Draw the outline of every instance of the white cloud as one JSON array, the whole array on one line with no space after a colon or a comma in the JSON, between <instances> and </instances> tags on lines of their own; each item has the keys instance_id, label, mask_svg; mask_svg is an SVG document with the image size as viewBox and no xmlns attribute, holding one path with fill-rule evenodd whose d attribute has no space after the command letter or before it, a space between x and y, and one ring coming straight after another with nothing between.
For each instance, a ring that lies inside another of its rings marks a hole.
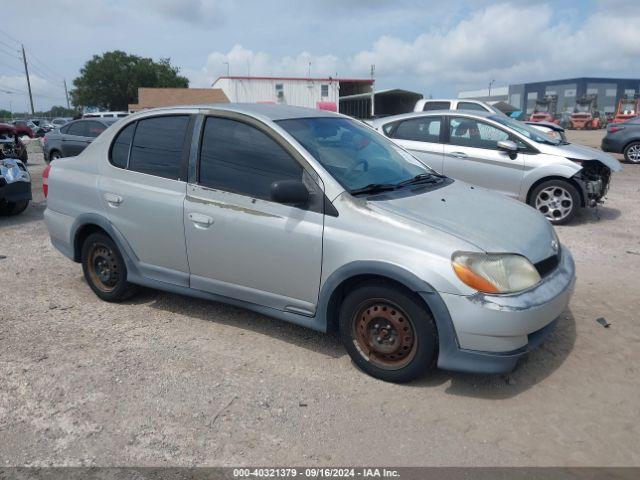
<instances>
[{"instance_id":1,"label":"white cloud","mask_svg":"<svg viewBox=\"0 0 640 480\"><path fill-rule=\"evenodd\" d=\"M640 24L640 11L623 9L595 9L589 17L577 23L575 18L558 18L557 10L549 5L528 5L522 1L485 6L445 28L429 30L409 40L387 35L380 36L370 48L339 57L331 54L315 55L305 52L292 56L275 57L263 51L255 52L237 44L227 52L211 52L202 71L187 73L195 85L209 85L218 76L226 73L224 62L229 62L232 75L245 75L249 71L254 75L307 75L308 61L312 61L312 74L368 76L370 64L376 64L378 87L430 88L449 89L478 88L495 79L498 85L503 84L577 76L637 76L637 60L640 55L640 33L638 29L619 27Z\"/></svg>"},{"instance_id":2,"label":"white cloud","mask_svg":"<svg viewBox=\"0 0 640 480\"><path fill-rule=\"evenodd\" d=\"M210 86L217 77L227 73L227 62L229 66L230 75L278 75L307 76L309 69L309 63L311 63L311 75L335 75L339 64L339 58L333 55L325 55L317 56L305 51L298 54L294 57L288 56L276 58L264 52L255 52L236 44L227 52L213 52L208 55L206 64L201 70L195 71L186 69L181 72L191 79L191 86L198 87Z\"/></svg>"}]
</instances>

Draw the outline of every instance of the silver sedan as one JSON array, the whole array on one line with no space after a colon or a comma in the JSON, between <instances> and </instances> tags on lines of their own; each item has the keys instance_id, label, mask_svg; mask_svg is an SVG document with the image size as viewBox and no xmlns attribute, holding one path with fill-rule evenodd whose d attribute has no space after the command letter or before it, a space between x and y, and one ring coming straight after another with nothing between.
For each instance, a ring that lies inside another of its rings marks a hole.
<instances>
[{"instance_id":1,"label":"silver sedan","mask_svg":"<svg viewBox=\"0 0 640 480\"><path fill-rule=\"evenodd\" d=\"M387 117L373 121L371 125L440 173L482 187L493 190L527 203L538 210L555 225L569 222L580 207L595 206L603 200L608 188L612 171L619 171L621 167L618 161L601 151L549 137L539 130L503 115L473 111L433 111Z\"/></svg>"}]
</instances>

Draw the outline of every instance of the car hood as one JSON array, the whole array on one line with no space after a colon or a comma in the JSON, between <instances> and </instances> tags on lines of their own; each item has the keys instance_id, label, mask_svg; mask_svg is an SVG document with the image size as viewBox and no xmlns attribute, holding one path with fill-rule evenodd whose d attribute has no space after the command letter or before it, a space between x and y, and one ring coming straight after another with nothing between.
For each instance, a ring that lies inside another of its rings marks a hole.
<instances>
[{"instance_id":1,"label":"car hood","mask_svg":"<svg viewBox=\"0 0 640 480\"><path fill-rule=\"evenodd\" d=\"M598 160L613 171L620 171L622 168L620 162L611 156L599 150L585 146L571 143L572 144L554 146L552 154L580 160Z\"/></svg>"},{"instance_id":2,"label":"car hood","mask_svg":"<svg viewBox=\"0 0 640 480\"><path fill-rule=\"evenodd\" d=\"M503 253L516 253L527 257L531 262L536 263L557 253L552 244L556 238L553 228L543 215L527 205L478 187L473 187L458 180L444 187L411 195L398 191L373 197L368 203L369 208L411 220L459 238L486 252Z\"/></svg>"}]
</instances>

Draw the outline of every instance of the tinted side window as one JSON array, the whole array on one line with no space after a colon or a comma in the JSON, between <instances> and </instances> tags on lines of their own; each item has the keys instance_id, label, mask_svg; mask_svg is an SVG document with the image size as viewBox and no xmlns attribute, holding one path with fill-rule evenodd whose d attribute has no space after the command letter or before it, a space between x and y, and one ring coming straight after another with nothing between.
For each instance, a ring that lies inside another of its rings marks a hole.
<instances>
[{"instance_id":1,"label":"tinted side window","mask_svg":"<svg viewBox=\"0 0 640 480\"><path fill-rule=\"evenodd\" d=\"M497 141L506 140L510 138L508 133L498 128L483 122L470 118L456 117L452 117L450 121L450 144L462 146L489 149L497 149Z\"/></svg>"},{"instance_id":2,"label":"tinted side window","mask_svg":"<svg viewBox=\"0 0 640 480\"><path fill-rule=\"evenodd\" d=\"M190 116L182 115L180 116L167 116L144 119L138 121L134 137L129 160L129 169L139 172L170 179L178 180L180 172L183 148Z\"/></svg>"},{"instance_id":3,"label":"tinted side window","mask_svg":"<svg viewBox=\"0 0 640 480\"><path fill-rule=\"evenodd\" d=\"M459 102L457 105L457 110L467 110L484 111L488 111L486 108L479 104L470 102Z\"/></svg>"},{"instance_id":4,"label":"tinted side window","mask_svg":"<svg viewBox=\"0 0 640 480\"><path fill-rule=\"evenodd\" d=\"M450 102L426 102L423 108L423 111L438 110L449 110L450 108Z\"/></svg>"},{"instance_id":5,"label":"tinted side window","mask_svg":"<svg viewBox=\"0 0 640 480\"><path fill-rule=\"evenodd\" d=\"M65 133L70 134L68 135L82 136L86 136L86 131L84 123L84 122L79 121L81 122L76 122L70 125L68 129Z\"/></svg>"},{"instance_id":6,"label":"tinted side window","mask_svg":"<svg viewBox=\"0 0 640 480\"><path fill-rule=\"evenodd\" d=\"M128 161L130 147L134 132L136 123L133 122L119 132L112 145L111 150L111 155L110 160L113 165L122 168L126 168Z\"/></svg>"},{"instance_id":7,"label":"tinted side window","mask_svg":"<svg viewBox=\"0 0 640 480\"><path fill-rule=\"evenodd\" d=\"M438 143L439 141L441 122L441 117L437 116L406 120L401 122L392 134L392 138L417 141L425 142Z\"/></svg>"},{"instance_id":8,"label":"tinted side window","mask_svg":"<svg viewBox=\"0 0 640 480\"><path fill-rule=\"evenodd\" d=\"M60 128L60 132L63 134L67 134L69 129L71 125L67 124Z\"/></svg>"},{"instance_id":9,"label":"tinted side window","mask_svg":"<svg viewBox=\"0 0 640 480\"><path fill-rule=\"evenodd\" d=\"M84 122L85 126L85 136L92 137L97 137L101 133L108 127L98 122L92 121L88 122Z\"/></svg>"},{"instance_id":10,"label":"tinted side window","mask_svg":"<svg viewBox=\"0 0 640 480\"><path fill-rule=\"evenodd\" d=\"M302 167L271 137L254 127L238 121L221 118L209 117L206 121L200 155L199 181L202 185L266 200L270 199L271 184L275 181L291 179L302 180Z\"/></svg>"}]
</instances>

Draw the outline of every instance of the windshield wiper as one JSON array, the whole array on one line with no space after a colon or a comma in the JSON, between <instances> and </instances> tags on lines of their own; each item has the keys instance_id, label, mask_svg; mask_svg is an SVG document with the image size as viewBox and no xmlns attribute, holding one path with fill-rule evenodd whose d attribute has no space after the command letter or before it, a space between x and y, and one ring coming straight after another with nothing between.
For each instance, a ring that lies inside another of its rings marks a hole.
<instances>
[{"instance_id":1,"label":"windshield wiper","mask_svg":"<svg viewBox=\"0 0 640 480\"><path fill-rule=\"evenodd\" d=\"M363 194L368 193L375 193L392 190L396 189L396 185L392 184L384 183L373 183L357 189L350 190L350 194L355 195Z\"/></svg>"},{"instance_id":2,"label":"windshield wiper","mask_svg":"<svg viewBox=\"0 0 640 480\"><path fill-rule=\"evenodd\" d=\"M404 186L409 185L424 183L435 183L439 182L442 176L437 174L431 173L421 173L407 180L395 184L396 187L400 187Z\"/></svg>"}]
</instances>

